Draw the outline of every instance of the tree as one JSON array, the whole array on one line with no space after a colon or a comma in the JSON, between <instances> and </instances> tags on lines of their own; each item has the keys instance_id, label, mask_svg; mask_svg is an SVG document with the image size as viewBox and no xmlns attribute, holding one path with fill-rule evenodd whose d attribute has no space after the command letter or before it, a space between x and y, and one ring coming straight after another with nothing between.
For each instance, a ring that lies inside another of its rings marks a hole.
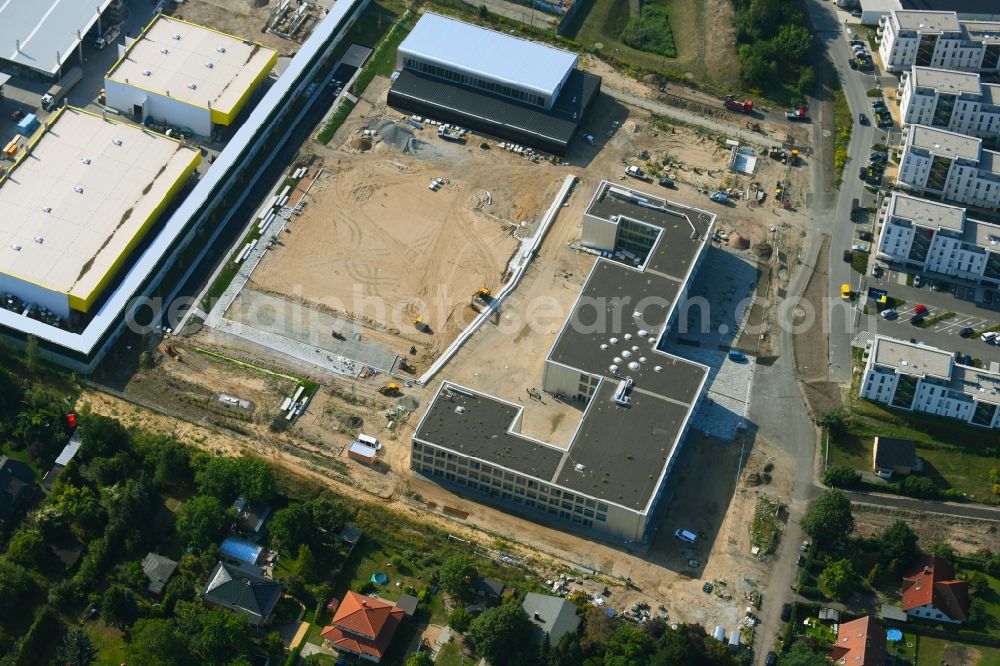
<instances>
[{"instance_id":1,"label":"tree","mask_svg":"<svg viewBox=\"0 0 1000 666\"><path fill-rule=\"evenodd\" d=\"M829 666L830 662L826 655L814 651L803 641L797 640L786 654L781 657L781 664L784 666Z\"/></svg>"},{"instance_id":2,"label":"tree","mask_svg":"<svg viewBox=\"0 0 1000 666\"><path fill-rule=\"evenodd\" d=\"M716 641L705 633L704 629L695 625L678 625L677 629L667 628L658 642L658 649L648 663L660 666L670 666L684 664L697 664L701 666L728 666L734 663L729 654L726 644Z\"/></svg>"},{"instance_id":3,"label":"tree","mask_svg":"<svg viewBox=\"0 0 1000 666\"><path fill-rule=\"evenodd\" d=\"M422 651L411 654L407 660L405 666L433 666L434 660L428 651Z\"/></svg>"},{"instance_id":4,"label":"tree","mask_svg":"<svg viewBox=\"0 0 1000 666\"><path fill-rule=\"evenodd\" d=\"M819 581L823 588L829 593L831 597L844 603L859 587L859 579L850 560L842 559L827 566L820 575Z\"/></svg>"},{"instance_id":5,"label":"tree","mask_svg":"<svg viewBox=\"0 0 1000 666\"><path fill-rule=\"evenodd\" d=\"M178 534L187 545L197 552L206 550L214 545L229 522L229 518L220 501L215 497L208 495L201 495L193 498L183 503L177 513L176 529Z\"/></svg>"},{"instance_id":6,"label":"tree","mask_svg":"<svg viewBox=\"0 0 1000 666\"><path fill-rule=\"evenodd\" d=\"M646 633L639 628L628 624L620 624L607 644L603 662L605 666L629 666L646 662L653 648L653 642Z\"/></svg>"},{"instance_id":7,"label":"tree","mask_svg":"<svg viewBox=\"0 0 1000 666\"><path fill-rule=\"evenodd\" d=\"M71 629L65 635L57 651L55 659L60 666L88 666L96 661L98 651L86 632L81 629Z\"/></svg>"},{"instance_id":8,"label":"tree","mask_svg":"<svg viewBox=\"0 0 1000 666\"><path fill-rule=\"evenodd\" d=\"M833 466L824 471L822 479L824 485L839 488L851 488L856 486L861 480L861 476L857 471L845 466Z\"/></svg>"},{"instance_id":9,"label":"tree","mask_svg":"<svg viewBox=\"0 0 1000 666\"><path fill-rule=\"evenodd\" d=\"M116 628L123 629L131 625L138 619L139 611L136 600L132 591L117 584L107 589L102 598L102 612L107 623Z\"/></svg>"},{"instance_id":10,"label":"tree","mask_svg":"<svg viewBox=\"0 0 1000 666\"><path fill-rule=\"evenodd\" d=\"M21 528L10 540L7 550L6 557L11 561L22 566L39 569L44 567L49 560L51 552L38 529Z\"/></svg>"},{"instance_id":11,"label":"tree","mask_svg":"<svg viewBox=\"0 0 1000 666\"><path fill-rule=\"evenodd\" d=\"M881 556L883 562L897 561L898 566L904 566L910 563L918 553L918 538L916 534L908 524L901 520L897 520L884 530L878 541L878 545ZM893 572L899 574L898 570Z\"/></svg>"},{"instance_id":12,"label":"tree","mask_svg":"<svg viewBox=\"0 0 1000 666\"><path fill-rule=\"evenodd\" d=\"M295 502L275 512L268 528L274 542L291 553L297 552L300 546L310 542L314 529L312 514L304 504Z\"/></svg>"},{"instance_id":13,"label":"tree","mask_svg":"<svg viewBox=\"0 0 1000 666\"><path fill-rule=\"evenodd\" d=\"M143 664L143 666L183 666L192 663L190 654L181 638L176 632L171 621L163 619L144 619L136 622L131 632L131 638L125 649L127 664Z\"/></svg>"},{"instance_id":14,"label":"tree","mask_svg":"<svg viewBox=\"0 0 1000 666\"><path fill-rule=\"evenodd\" d=\"M0 558L0 598L3 602L0 606L0 619L7 619L17 616L23 612L23 603L34 591L36 586L28 571L24 568L4 558Z\"/></svg>"},{"instance_id":15,"label":"tree","mask_svg":"<svg viewBox=\"0 0 1000 666\"><path fill-rule=\"evenodd\" d=\"M468 630L470 625L474 618L472 614L459 604L450 615L448 619L448 626L460 633L464 633Z\"/></svg>"},{"instance_id":16,"label":"tree","mask_svg":"<svg viewBox=\"0 0 1000 666\"><path fill-rule=\"evenodd\" d=\"M840 437L846 434L849 426L849 419L845 411L841 409L835 409L823 413L817 421L817 425L828 432L831 437Z\"/></svg>"},{"instance_id":17,"label":"tree","mask_svg":"<svg viewBox=\"0 0 1000 666\"><path fill-rule=\"evenodd\" d=\"M493 666L505 666L524 663L528 654L527 649L535 650L528 637L532 635L533 625L518 603L508 603L486 610L470 624L469 636L478 654L486 659Z\"/></svg>"},{"instance_id":18,"label":"tree","mask_svg":"<svg viewBox=\"0 0 1000 666\"><path fill-rule=\"evenodd\" d=\"M206 609L198 602L179 602L175 609L178 630L184 635L189 637L190 650L205 663L221 666L228 663L234 657L246 655L248 643L247 638L250 627L249 620L245 615L222 609Z\"/></svg>"},{"instance_id":19,"label":"tree","mask_svg":"<svg viewBox=\"0 0 1000 666\"><path fill-rule=\"evenodd\" d=\"M307 583L313 583L318 581L322 576L321 570L318 562L310 546L306 544L301 544L298 549L298 553L291 567L295 572L298 578Z\"/></svg>"},{"instance_id":20,"label":"tree","mask_svg":"<svg viewBox=\"0 0 1000 666\"><path fill-rule=\"evenodd\" d=\"M486 5L479 5L477 13L479 20L484 20L488 19L489 13L488 9Z\"/></svg>"},{"instance_id":21,"label":"tree","mask_svg":"<svg viewBox=\"0 0 1000 666\"><path fill-rule=\"evenodd\" d=\"M901 493L911 497L931 499L940 496L940 488L930 478L911 475L905 478L898 486Z\"/></svg>"},{"instance_id":22,"label":"tree","mask_svg":"<svg viewBox=\"0 0 1000 666\"><path fill-rule=\"evenodd\" d=\"M990 589L989 583L986 577L975 571L969 579L969 588L974 595L979 596L986 594Z\"/></svg>"},{"instance_id":23,"label":"tree","mask_svg":"<svg viewBox=\"0 0 1000 666\"><path fill-rule=\"evenodd\" d=\"M811 506L801 521L802 529L820 546L827 546L839 542L850 534L854 527L854 520L851 511L850 501L845 494L838 490L828 490Z\"/></svg>"},{"instance_id":24,"label":"tree","mask_svg":"<svg viewBox=\"0 0 1000 666\"><path fill-rule=\"evenodd\" d=\"M989 611L984 600L980 597L976 597L971 600L968 615L968 625L974 627L980 627L986 620L990 619Z\"/></svg>"},{"instance_id":25,"label":"tree","mask_svg":"<svg viewBox=\"0 0 1000 666\"><path fill-rule=\"evenodd\" d=\"M28 335L27 338L25 352L25 363L28 369L33 372L37 370L40 362L40 352L38 339L33 335Z\"/></svg>"},{"instance_id":26,"label":"tree","mask_svg":"<svg viewBox=\"0 0 1000 666\"><path fill-rule=\"evenodd\" d=\"M126 451L131 450L131 441L127 432L121 424L115 419L92 413L81 416L80 421L81 438L88 444L82 447L76 459L82 462L101 457L109 457L120 451Z\"/></svg>"},{"instance_id":27,"label":"tree","mask_svg":"<svg viewBox=\"0 0 1000 666\"><path fill-rule=\"evenodd\" d=\"M815 70L810 66L805 66L801 68L797 85L797 89L803 96L807 96L811 91L814 85L815 79Z\"/></svg>"},{"instance_id":28,"label":"tree","mask_svg":"<svg viewBox=\"0 0 1000 666\"><path fill-rule=\"evenodd\" d=\"M444 590L450 594L463 598L469 597L471 590L471 585L478 575L477 569L473 560L463 555L457 554L449 557L442 565L440 569L440 582Z\"/></svg>"},{"instance_id":29,"label":"tree","mask_svg":"<svg viewBox=\"0 0 1000 666\"><path fill-rule=\"evenodd\" d=\"M201 493L213 495L226 503L230 502L241 496L248 501L270 501L276 493L276 483L270 466L262 460L250 458L217 457L206 460L194 478Z\"/></svg>"},{"instance_id":30,"label":"tree","mask_svg":"<svg viewBox=\"0 0 1000 666\"><path fill-rule=\"evenodd\" d=\"M794 66L807 61L812 42L812 35L804 26L785 23L780 28L777 35L772 42L775 54L779 59L788 64Z\"/></svg>"}]
</instances>

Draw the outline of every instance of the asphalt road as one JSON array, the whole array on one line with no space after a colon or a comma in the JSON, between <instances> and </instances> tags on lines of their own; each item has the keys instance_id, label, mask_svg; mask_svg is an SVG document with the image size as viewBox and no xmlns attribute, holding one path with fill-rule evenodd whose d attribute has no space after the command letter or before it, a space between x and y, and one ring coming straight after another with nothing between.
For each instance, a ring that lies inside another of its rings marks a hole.
<instances>
[{"instance_id":1,"label":"asphalt road","mask_svg":"<svg viewBox=\"0 0 1000 666\"><path fill-rule=\"evenodd\" d=\"M841 283L850 283L856 287L860 277L851 273L850 265L842 260L842 252L854 242L855 226L849 218L853 199L862 199L863 183L856 177L850 177L859 165L866 165L870 146L884 133L870 125L861 125L857 120L859 112L872 116L866 90L875 85L875 77L852 70L848 65L851 52L840 15L833 3L811 0L806 5L815 30L814 34L824 45L835 66L852 113L854 123L848 150L848 158L842 185L836 194L836 204L825 228L832 235L829 257L829 294L836 299ZM851 375L851 352L850 343L853 332L852 310L833 306L829 311L830 381L848 382ZM832 118L824 120L824 128L833 131Z\"/></svg>"}]
</instances>

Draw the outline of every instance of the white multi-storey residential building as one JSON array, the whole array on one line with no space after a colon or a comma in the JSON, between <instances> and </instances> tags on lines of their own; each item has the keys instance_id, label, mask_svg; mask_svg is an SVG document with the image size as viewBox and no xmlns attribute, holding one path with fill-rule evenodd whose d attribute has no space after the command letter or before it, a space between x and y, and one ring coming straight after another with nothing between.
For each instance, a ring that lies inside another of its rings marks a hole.
<instances>
[{"instance_id":1,"label":"white multi-storey residential building","mask_svg":"<svg viewBox=\"0 0 1000 666\"><path fill-rule=\"evenodd\" d=\"M981 139L922 125L912 125L903 130L903 146L896 182L897 186L922 194L928 194L957 203L984 208L997 208L1000 204L1000 153L983 149Z\"/></svg>"},{"instance_id":2,"label":"white multi-storey residential building","mask_svg":"<svg viewBox=\"0 0 1000 666\"><path fill-rule=\"evenodd\" d=\"M967 218L965 209L896 192L892 194L882 223L877 252L880 259L919 270L933 272L1000 287L1000 226Z\"/></svg>"},{"instance_id":3,"label":"white multi-storey residential building","mask_svg":"<svg viewBox=\"0 0 1000 666\"><path fill-rule=\"evenodd\" d=\"M995 141L1000 137L1000 85L982 83L978 73L915 66L901 75L899 91L900 113L904 126L917 124L946 129L958 133Z\"/></svg>"},{"instance_id":4,"label":"white multi-storey residential building","mask_svg":"<svg viewBox=\"0 0 1000 666\"><path fill-rule=\"evenodd\" d=\"M954 11L904 11L891 11L878 22L879 53L886 69L897 72L904 71L915 65L967 71L996 72L1000 69L1000 23L977 21L960 21Z\"/></svg>"},{"instance_id":5,"label":"white multi-storey residential building","mask_svg":"<svg viewBox=\"0 0 1000 666\"><path fill-rule=\"evenodd\" d=\"M984 428L1000 428L1000 373L956 364L952 352L877 335L869 351L860 391L860 397L909 411L918 411L960 420Z\"/></svg>"}]
</instances>

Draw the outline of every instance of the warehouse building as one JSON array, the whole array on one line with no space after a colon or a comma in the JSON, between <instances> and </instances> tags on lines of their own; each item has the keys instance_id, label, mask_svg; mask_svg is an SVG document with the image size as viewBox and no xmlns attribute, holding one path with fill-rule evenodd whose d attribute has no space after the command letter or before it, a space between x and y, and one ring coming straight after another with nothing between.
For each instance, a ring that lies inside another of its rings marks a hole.
<instances>
[{"instance_id":1,"label":"warehouse building","mask_svg":"<svg viewBox=\"0 0 1000 666\"><path fill-rule=\"evenodd\" d=\"M893 11L880 20L877 32L879 43L879 53L886 69L893 72L909 70L913 65L945 69L994 73L1000 72L1000 23L981 21L960 21L955 11Z\"/></svg>"},{"instance_id":2,"label":"warehouse building","mask_svg":"<svg viewBox=\"0 0 1000 666\"><path fill-rule=\"evenodd\" d=\"M910 71L902 73L900 80L900 110L904 125L921 124L945 129L954 132L993 141L1000 139L1000 85L982 82L978 73L914 66Z\"/></svg>"},{"instance_id":3,"label":"warehouse building","mask_svg":"<svg viewBox=\"0 0 1000 666\"><path fill-rule=\"evenodd\" d=\"M96 26L98 30L107 26L124 4L124 0L95 0L91 2L40 2L36 0L4 0L0 5L0 69L6 73L44 79L57 79L66 68L82 61L82 43L89 31Z\"/></svg>"},{"instance_id":4,"label":"warehouse building","mask_svg":"<svg viewBox=\"0 0 1000 666\"><path fill-rule=\"evenodd\" d=\"M563 154L592 102L600 91L601 78L578 70L576 54L427 12L423 15L398 49L397 62L398 73L388 95L388 103L394 107L467 127L496 137L557 154Z\"/></svg>"},{"instance_id":5,"label":"warehouse building","mask_svg":"<svg viewBox=\"0 0 1000 666\"><path fill-rule=\"evenodd\" d=\"M1000 428L1000 372L965 366L955 362L954 354L948 351L877 335L868 353L860 393L861 397L900 409L923 412L955 419L983 428Z\"/></svg>"},{"instance_id":6,"label":"warehouse building","mask_svg":"<svg viewBox=\"0 0 1000 666\"><path fill-rule=\"evenodd\" d=\"M250 41L164 15L158 14L105 75L106 104L141 123L150 119L175 126L190 129L195 135L208 137L216 125L229 126L277 62L277 52Z\"/></svg>"},{"instance_id":7,"label":"warehouse building","mask_svg":"<svg viewBox=\"0 0 1000 666\"><path fill-rule=\"evenodd\" d=\"M903 145L896 185L923 195L928 194L961 204L985 208L995 208L1000 206L1000 153L983 149L981 139L922 125L913 125L904 129Z\"/></svg>"},{"instance_id":8,"label":"warehouse building","mask_svg":"<svg viewBox=\"0 0 1000 666\"><path fill-rule=\"evenodd\" d=\"M541 441L520 434L523 407L446 381L439 388L413 435L411 466L417 473L520 513L625 543L645 540L668 478L709 378L709 368L660 350L707 249L716 215L606 182L600 184L586 211L583 224L583 245L602 252L545 361L543 390L583 405L582 417L568 447Z\"/></svg>"},{"instance_id":9,"label":"warehouse building","mask_svg":"<svg viewBox=\"0 0 1000 666\"><path fill-rule=\"evenodd\" d=\"M261 168L281 150L289 136L288 128L301 121L309 109L289 102L307 91L368 4L370 0L340 0L315 28L275 83L270 87L199 180L156 231L149 234L91 306L81 322L55 322L55 317L43 318L36 312L11 307L7 299L0 300L0 338L22 347L29 335L38 340L41 357L81 373L91 373L112 348L135 313L148 305L154 307L154 323L176 324L176 319L166 319L167 312L156 312L157 302L166 308L177 295L180 287L199 267L235 214L255 206ZM178 261L183 259L186 272L178 272ZM157 299L146 300L154 291L158 291ZM131 128L148 136L144 130Z\"/></svg>"},{"instance_id":10,"label":"warehouse building","mask_svg":"<svg viewBox=\"0 0 1000 666\"><path fill-rule=\"evenodd\" d=\"M0 292L7 304L22 311L29 305L68 324L72 313L83 315L91 309L111 280L200 162L200 152L164 136L71 107L57 113L19 155L5 176L0 177L0 240Z\"/></svg>"},{"instance_id":11,"label":"warehouse building","mask_svg":"<svg viewBox=\"0 0 1000 666\"><path fill-rule=\"evenodd\" d=\"M1000 287L1000 226L968 218L965 209L896 192L891 197L884 217L876 254L880 259L923 272L931 272Z\"/></svg>"}]
</instances>

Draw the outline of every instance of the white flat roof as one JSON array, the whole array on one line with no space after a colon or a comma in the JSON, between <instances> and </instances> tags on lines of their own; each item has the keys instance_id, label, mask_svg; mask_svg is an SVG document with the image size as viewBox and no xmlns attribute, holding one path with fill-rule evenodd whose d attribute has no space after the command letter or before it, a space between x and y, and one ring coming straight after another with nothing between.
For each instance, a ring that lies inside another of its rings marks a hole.
<instances>
[{"instance_id":1,"label":"white flat roof","mask_svg":"<svg viewBox=\"0 0 1000 666\"><path fill-rule=\"evenodd\" d=\"M925 125L911 125L907 145L924 149L935 155L966 159L972 161L980 161L982 157L982 143L980 139Z\"/></svg>"},{"instance_id":2,"label":"white flat roof","mask_svg":"<svg viewBox=\"0 0 1000 666\"><path fill-rule=\"evenodd\" d=\"M52 75L59 70L58 52L64 61L73 54L80 41L76 33L86 34L97 20L99 14L111 4L111 0L96 0L89 2L78 0L0 0L0 57L26 67Z\"/></svg>"},{"instance_id":3,"label":"white flat roof","mask_svg":"<svg viewBox=\"0 0 1000 666\"><path fill-rule=\"evenodd\" d=\"M177 183L198 164L199 152L167 137L69 107L58 115L35 143L29 154L18 162L0 188L0 272L86 301L100 288L108 273L135 243Z\"/></svg>"},{"instance_id":4,"label":"white flat roof","mask_svg":"<svg viewBox=\"0 0 1000 666\"><path fill-rule=\"evenodd\" d=\"M958 32L960 27L956 12L939 11L900 10L891 13L900 29L918 31L925 34L945 32Z\"/></svg>"},{"instance_id":5,"label":"white flat roof","mask_svg":"<svg viewBox=\"0 0 1000 666\"><path fill-rule=\"evenodd\" d=\"M953 358L953 353L935 348L878 335L875 339L873 352L875 364L892 367L904 374L935 377L946 380L950 378Z\"/></svg>"},{"instance_id":6,"label":"white flat roof","mask_svg":"<svg viewBox=\"0 0 1000 666\"><path fill-rule=\"evenodd\" d=\"M981 93L980 76L976 73L918 66L914 66L911 71L912 78L916 87L928 87L940 92L958 94L964 93L977 95Z\"/></svg>"},{"instance_id":7,"label":"white flat roof","mask_svg":"<svg viewBox=\"0 0 1000 666\"><path fill-rule=\"evenodd\" d=\"M427 11L399 46L399 53L437 62L449 68L473 75L478 74L522 88L533 90L545 95L552 95L570 71L576 67L577 57L574 53L476 26Z\"/></svg>"},{"instance_id":8,"label":"white flat roof","mask_svg":"<svg viewBox=\"0 0 1000 666\"><path fill-rule=\"evenodd\" d=\"M965 208L950 205L901 193L896 192L892 194L886 216L888 218L898 217L912 222L923 227L935 229L942 228L958 232L962 231L966 222Z\"/></svg>"},{"instance_id":9,"label":"white flat roof","mask_svg":"<svg viewBox=\"0 0 1000 666\"><path fill-rule=\"evenodd\" d=\"M107 72L107 79L177 99L202 108L210 107L226 115L239 106L257 82L271 70L277 58L277 52L250 41L160 14L151 21L142 34L128 49L125 55Z\"/></svg>"}]
</instances>

